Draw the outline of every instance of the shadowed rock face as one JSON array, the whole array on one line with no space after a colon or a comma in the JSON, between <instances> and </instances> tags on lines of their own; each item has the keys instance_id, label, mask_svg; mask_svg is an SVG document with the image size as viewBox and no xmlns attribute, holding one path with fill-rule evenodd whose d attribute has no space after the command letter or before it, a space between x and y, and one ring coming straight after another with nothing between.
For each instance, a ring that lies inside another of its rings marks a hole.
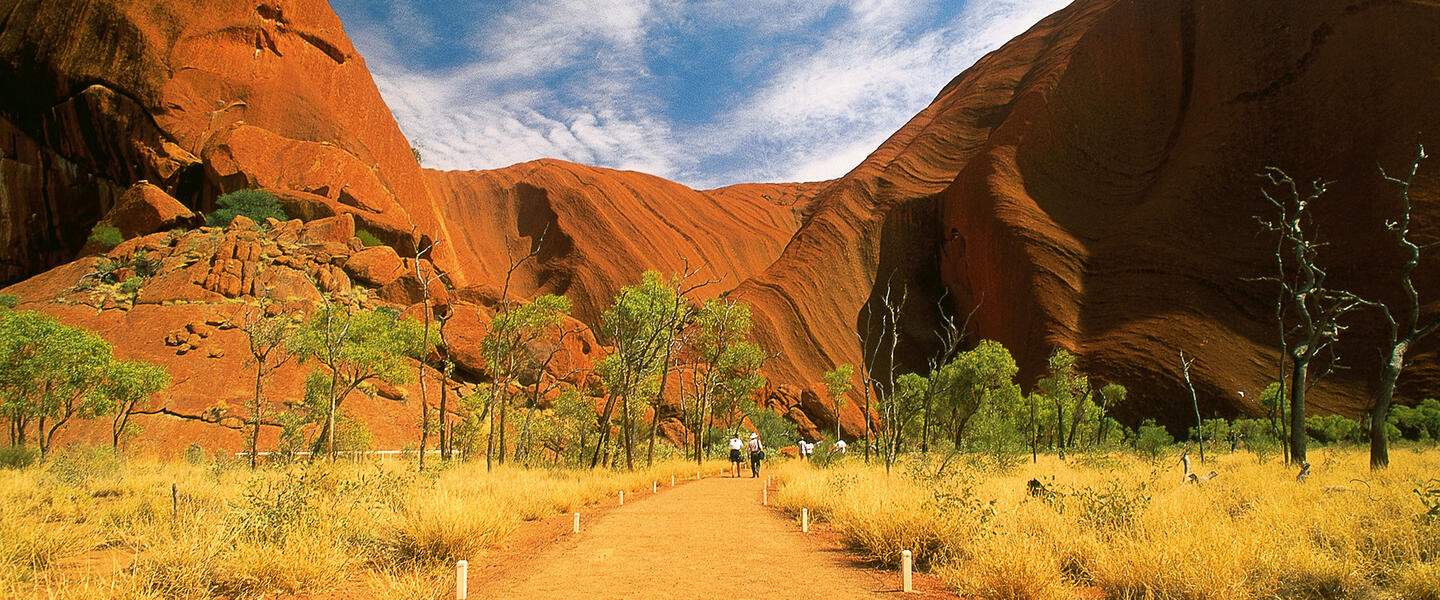
<instances>
[{"instance_id":1,"label":"shadowed rock face","mask_svg":"<svg viewBox=\"0 0 1440 600\"><path fill-rule=\"evenodd\" d=\"M1260 193L1259 171L1267 165L1281 167L1298 180L1333 179L1330 191L1316 207L1316 227L1329 245L1321 256L1335 283L1370 298L1398 301L1397 258L1382 223L1398 216L1398 189L1382 182L1377 164L1394 173L1409 169L1417 135L1440 127L1440 47L1433 42L1440 27L1440 7L1432 3L1089 2L1068 10L1070 47L1063 67L1016 98L983 149L972 156L942 196L942 273L963 308L976 305L975 333L1005 342L1033 375L1052 345L1080 353L1089 372L1137 391L1130 415L1162 413L1171 424L1193 421L1178 366L1180 350L1196 358L1195 375L1203 415L1257 411L1236 393L1244 389L1252 400L1277 374L1274 286L1246 280L1272 273L1274 240L1255 220L1274 211ZM1312 400L1315 411L1357 415L1368 403L1367 383L1376 377L1380 327L1362 315L1339 354L1354 369L1331 376ZM1440 163L1430 161L1412 193L1419 239L1435 239ZM1415 400L1432 393L1437 374L1432 344L1414 352L1403 390ZM1423 298L1438 299L1440 262L1431 261L1416 272ZM1085 18L1087 7L1104 8Z\"/></svg>"},{"instance_id":2,"label":"shadowed rock face","mask_svg":"<svg viewBox=\"0 0 1440 600\"><path fill-rule=\"evenodd\" d=\"M0 171L0 282L28 280L9 288L35 307L102 332L122 356L163 359L177 377L149 431L199 440L215 398L244 399L245 381L218 392L207 373L244 371L239 334L223 329L193 352L177 354L165 335L216 318L223 299L277 286L298 295L313 293L301 271L332 287L362 286L375 303L393 303L423 315L412 267L415 242L442 241L431 258L455 289L431 293L467 311L453 323L456 349L475 378L486 370L473 352L513 260L535 248L539 254L514 272L506 292L517 300L552 291L571 297L579 320L593 325L616 292L648 269L699 268L698 279L719 279L699 296L727 293L753 304L756 335L772 354L765 403L818 436L839 420L848 438L862 434L866 417L857 391L836 414L816 381L837 363L865 364L862 340L874 339L883 297L905 295L896 360L904 370L923 367L941 314L970 315L969 339L995 338L1014 350L1028 384L1056 345L1078 352L1088 373L1129 386L1128 417L1160 415L1171 425L1188 421L1176 351L1192 355L1204 414L1255 411L1233 392L1244 388L1252 398L1276 373L1272 290L1244 279L1268 273L1272 258L1254 217L1266 211L1255 173L1270 164L1303 179L1336 180L1317 215L1333 279L1370 297L1395 300L1399 292L1385 281L1397 258L1380 237L1396 196L1374 169L1408 167L1416 132L1440 131L1439 6L1425 1L1277 3L1079 0L978 62L943 88L936 99L844 178L818 184L747 184L700 192L651 176L542 159L492 171L440 172L420 169L333 11L320 1L193 3L176 0L149 5L20 1L0 7ZM91 228L141 179L193 210L211 209L216 195L246 186L271 189L301 223L273 224L271 241L305 246L304 257L221 240L230 233L141 242L200 262L170 264L130 305L66 305L66 295L95 259L70 263ZM1374 322L1360 320L1342 354L1353 369L1329 378L1313 397L1316 409L1354 415L1363 407L1376 359ZM360 404L381 443L401 445L414 431L414 407L368 400ZM1417 240L1435 240L1440 162L1424 167L1414 192ZM1400 391L1423 398L1440 378L1431 344L1416 350ZM1417 275L1425 298L1439 297L1438 268L1426 262ZM605 341L585 338L566 357L583 365ZM356 230L366 230L394 248L361 250ZM279 376L272 389L299 390L297 370Z\"/></svg>"}]
</instances>

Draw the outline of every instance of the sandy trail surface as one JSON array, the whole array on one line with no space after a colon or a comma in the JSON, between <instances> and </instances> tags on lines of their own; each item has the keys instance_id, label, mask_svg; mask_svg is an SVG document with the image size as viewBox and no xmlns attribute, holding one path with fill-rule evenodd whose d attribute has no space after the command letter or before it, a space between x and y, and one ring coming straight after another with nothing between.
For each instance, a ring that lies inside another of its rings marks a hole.
<instances>
[{"instance_id":1,"label":"sandy trail surface","mask_svg":"<svg viewBox=\"0 0 1440 600\"><path fill-rule=\"evenodd\" d=\"M470 598L572 598L599 599L608 598L845 599L899 596L900 574L858 567L855 559L822 536L802 534L797 522L760 502L765 479L725 477L692 481L654 495L648 493L588 520L583 513L581 533L569 534L529 555L508 557L516 562L502 577L470 588Z\"/></svg>"}]
</instances>

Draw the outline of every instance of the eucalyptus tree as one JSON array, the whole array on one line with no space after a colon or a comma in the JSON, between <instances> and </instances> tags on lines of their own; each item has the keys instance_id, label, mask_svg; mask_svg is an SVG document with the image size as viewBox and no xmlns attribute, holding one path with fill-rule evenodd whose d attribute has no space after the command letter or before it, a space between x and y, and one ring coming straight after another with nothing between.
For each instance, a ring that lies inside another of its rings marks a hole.
<instances>
[{"instance_id":1,"label":"eucalyptus tree","mask_svg":"<svg viewBox=\"0 0 1440 600\"><path fill-rule=\"evenodd\" d=\"M421 324L412 318L401 318L397 311L387 309L355 310L339 302L326 301L298 331L292 342L291 351L296 353L301 363L313 361L320 364L321 370L315 372L329 377L328 385L322 384L317 390L321 395L319 408L325 417L311 451L317 454L322 450L333 458L336 415L344 401L355 389L374 379L395 385L408 382L410 373L407 358L418 359L424 356L434 343L426 338Z\"/></svg>"}]
</instances>

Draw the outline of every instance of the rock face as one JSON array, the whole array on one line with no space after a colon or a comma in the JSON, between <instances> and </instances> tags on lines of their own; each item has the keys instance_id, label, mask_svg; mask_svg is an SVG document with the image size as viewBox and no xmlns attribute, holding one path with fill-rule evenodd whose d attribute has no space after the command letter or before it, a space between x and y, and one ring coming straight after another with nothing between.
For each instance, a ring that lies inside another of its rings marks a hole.
<instances>
[{"instance_id":1,"label":"rock face","mask_svg":"<svg viewBox=\"0 0 1440 600\"><path fill-rule=\"evenodd\" d=\"M471 280L501 283L513 260L518 261L533 249L539 252L513 274L509 295L525 298L546 292L567 295L574 303L574 315L593 324L623 286L637 283L646 269L678 274L686 264L697 270L696 281L717 280L697 293L702 297L713 297L769 266L798 227L809 195L818 184L772 184L737 186L703 193L650 175L591 167L555 160L540 160L493 171L463 172L424 171L433 198L444 198L440 216L459 237L444 240L457 258L450 271Z\"/></svg>"},{"instance_id":2,"label":"rock face","mask_svg":"<svg viewBox=\"0 0 1440 600\"><path fill-rule=\"evenodd\" d=\"M1082 366L1101 380L1125 383L1135 399L1121 414L1156 416L1176 426L1186 419L1177 351L1197 357L1195 371L1203 414L1255 412L1235 391L1247 390L1250 398L1276 377L1272 290L1244 279L1268 273L1274 258L1254 219L1267 211L1255 174L1266 165L1283 166L1300 180L1337 179L1318 214L1320 228L1336 244L1326 250L1336 282L1375 298L1396 298L1396 287L1383 285L1395 255L1385 249L1381 222L1395 211L1396 188L1381 184L1376 164L1395 172L1410 165L1416 133L1440 126L1440 47L1433 43L1440 11L1433 3L1219 3L1080 0L984 58L941 90L935 101L847 176L829 185L813 201L813 214L774 265L743 284L734 296L753 302L767 347L787 358L768 366L778 381L810 381L831 364L862 359L855 335L887 285L909 290L902 345L915 352L901 359L915 368L933 336L935 314L927 310L947 288L955 315L974 313L970 339L995 338L1014 350L1025 380L1037 378L1052 347L1065 347L1082 355ZM1368 400L1365 382L1375 379L1375 323L1358 323L1343 354L1354 369L1323 383L1314 407L1355 416ZM1440 165L1429 164L1411 192L1424 239L1436 236ZM1431 343L1418 352L1401 389L1417 400L1440 379ZM1440 298L1435 262L1417 276L1428 298Z\"/></svg>"},{"instance_id":3,"label":"rock face","mask_svg":"<svg viewBox=\"0 0 1440 600\"><path fill-rule=\"evenodd\" d=\"M1399 301L1396 253L1383 223L1398 216L1398 188L1382 181L1377 164L1393 173L1409 171L1417 133L1440 128L1440 44L1440 5L1416 2L1378 3L1331 2L1231 3L1082 2L1049 20L1066 50L1042 55L1011 101L987 110L996 128L942 194L942 273L962 312L976 306L975 333L1003 341L1033 373L1051 346L1064 346L1083 356L1086 370L1141 392L1132 414L1161 412L1171 424L1186 422L1177 351L1193 356L1202 414L1256 412L1236 392L1245 389L1251 398L1278 376L1274 286L1246 280L1273 272L1275 239L1255 222L1276 214L1260 194L1261 168L1279 166L1302 182L1323 178L1335 182L1315 207L1316 227L1328 245L1321 256L1335 284L1376 300ZM1380 329L1371 315L1356 319L1339 354L1353 369L1330 377L1312 398L1314 410L1355 416L1369 404L1367 385L1377 379ZM1428 162L1411 192L1420 237L1431 240L1440 230L1440 163ZM1433 343L1413 353L1401 390L1415 400L1432 393L1439 375ZM1440 291L1440 262L1430 261L1417 272L1417 283L1434 310ZM943 92L942 99L978 85L984 62Z\"/></svg>"},{"instance_id":4,"label":"rock face","mask_svg":"<svg viewBox=\"0 0 1440 600\"><path fill-rule=\"evenodd\" d=\"M193 210L210 210L217 195L241 188L268 188L280 193L296 217L347 213L380 238L408 250L411 224L429 233L445 230L432 216L419 166L334 13L322 0L288 0L209 3L203 7L178 2L138 3L122 0L81 3L22 0L10 3L0 24L0 78L7 90L0 114L0 207L0 282L11 282L72 258L90 229L131 184L146 179Z\"/></svg>"}]
</instances>

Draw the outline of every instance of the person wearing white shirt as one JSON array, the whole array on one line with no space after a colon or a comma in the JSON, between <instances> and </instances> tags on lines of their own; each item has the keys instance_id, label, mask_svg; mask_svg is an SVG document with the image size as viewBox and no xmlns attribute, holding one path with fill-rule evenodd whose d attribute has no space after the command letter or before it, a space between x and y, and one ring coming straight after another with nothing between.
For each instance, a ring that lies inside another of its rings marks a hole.
<instances>
[{"instance_id":1,"label":"person wearing white shirt","mask_svg":"<svg viewBox=\"0 0 1440 600\"><path fill-rule=\"evenodd\" d=\"M837 439L834 445L834 449L837 453L842 454L846 453L847 444L843 439Z\"/></svg>"},{"instance_id":2,"label":"person wearing white shirt","mask_svg":"<svg viewBox=\"0 0 1440 600\"><path fill-rule=\"evenodd\" d=\"M729 441L730 459L732 466L732 476L738 478L739 476L739 468L743 461L742 449L745 445L740 439L738 433L734 433Z\"/></svg>"},{"instance_id":3,"label":"person wearing white shirt","mask_svg":"<svg viewBox=\"0 0 1440 600\"><path fill-rule=\"evenodd\" d=\"M748 445L749 455L752 473L752 478L758 478L760 463L764 458L764 447L759 437L758 433L751 433Z\"/></svg>"}]
</instances>

